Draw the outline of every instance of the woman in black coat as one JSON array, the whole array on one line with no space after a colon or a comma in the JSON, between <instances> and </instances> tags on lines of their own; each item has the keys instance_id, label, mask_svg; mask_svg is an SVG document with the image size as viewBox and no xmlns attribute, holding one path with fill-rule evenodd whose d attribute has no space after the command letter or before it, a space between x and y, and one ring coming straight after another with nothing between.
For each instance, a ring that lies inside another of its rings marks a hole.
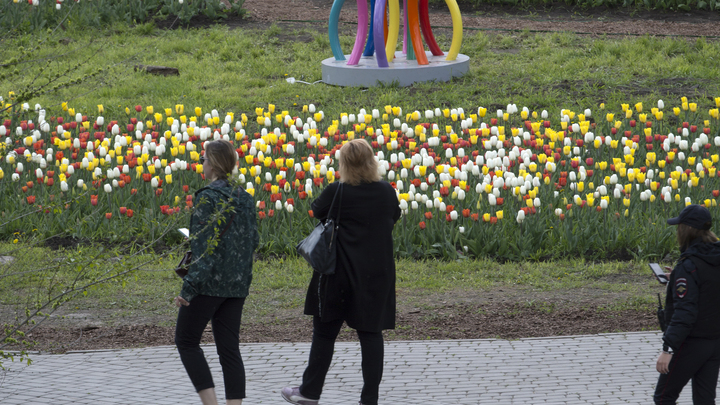
<instances>
[{"instance_id":1,"label":"woman in black coat","mask_svg":"<svg viewBox=\"0 0 720 405\"><path fill-rule=\"evenodd\" d=\"M387 182L380 181L377 164L371 146L364 140L349 141L340 149L339 168L342 183L331 183L312 204L315 217L322 220L329 217L339 221L336 272L332 275L321 275L315 271L309 286L305 306L305 314L313 316L313 337L309 361L300 387L285 387L281 394L288 402L298 405L315 405L319 400L326 375L331 363L335 340L344 322L357 331L361 346L364 385L360 405L377 405L379 386L382 376L384 356L382 330L394 329L396 305L395 296L395 268L392 229L401 215L396 192ZM341 188L331 213L330 208L338 187Z\"/></svg>"}]
</instances>

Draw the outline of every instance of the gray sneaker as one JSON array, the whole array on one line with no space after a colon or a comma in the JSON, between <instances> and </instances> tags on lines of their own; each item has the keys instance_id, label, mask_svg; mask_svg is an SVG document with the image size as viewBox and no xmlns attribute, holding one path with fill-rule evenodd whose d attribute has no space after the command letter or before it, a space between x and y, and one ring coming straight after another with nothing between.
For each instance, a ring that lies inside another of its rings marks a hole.
<instances>
[{"instance_id":1,"label":"gray sneaker","mask_svg":"<svg viewBox=\"0 0 720 405\"><path fill-rule=\"evenodd\" d=\"M281 390L281 394L284 399L288 402L292 404L299 405L317 405L320 400L315 400L306 398L300 394L299 387L286 387Z\"/></svg>"}]
</instances>

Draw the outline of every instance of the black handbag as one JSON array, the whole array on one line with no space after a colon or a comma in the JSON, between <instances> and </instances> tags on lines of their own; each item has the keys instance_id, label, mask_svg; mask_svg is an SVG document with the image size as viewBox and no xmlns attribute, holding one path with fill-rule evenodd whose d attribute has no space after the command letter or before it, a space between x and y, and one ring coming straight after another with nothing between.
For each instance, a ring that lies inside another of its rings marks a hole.
<instances>
[{"instance_id":1,"label":"black handbag","mask_svg":"<svg viewBox=\"0 0 720 405\"><path fill-rule=\"evenodd\" d=\"M324 222L319 222L308 237L299 242L296 248L297 252L307 261L314 270L323 275L331 275L335 273L336 263L336 241L340 218L340 209L342 198L342 184L341 182L334 196L328 214L332 211L336 199L339 192L340 196L337 221L331 218L327 218Z\"/></svg>"}]
</instances>

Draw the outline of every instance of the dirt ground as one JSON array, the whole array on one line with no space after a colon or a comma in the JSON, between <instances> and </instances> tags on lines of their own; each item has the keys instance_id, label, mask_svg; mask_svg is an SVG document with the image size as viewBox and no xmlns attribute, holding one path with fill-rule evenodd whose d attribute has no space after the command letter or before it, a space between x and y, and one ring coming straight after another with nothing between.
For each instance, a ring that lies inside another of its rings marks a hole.
<instances>
[{"instance_id":1,"label":"dirt ground","mask_svg":"<svg viewBox=\"0 0 720 405\"><path fill-rule=\"evenodd\" d=\"M484 6L480 8L471 9L462 5L462 22L465 29L501 30L566 31L596 35L613 35L694 36L720 37L720 13L705 11L674 13L650 11L627 11L603 8L587 9L574 9L558 4L550 8L534 10L495 6ZM261 24L298 22L305 21L321 30L326 29L332 4L332 0L246 0L244 7L250 11L250 17L245 23ZM447 8L437 8L431 10L431 22L433 26L452 27L452 21ZM357 7L354 1L345 1L340 18L341 22L357 22Z\"/></svg>"},{"instance_id":2,"label":"dirt ground","mask_svg":"<svg viewBox=\"0 0 720 405\"><path fill-rule=\"evenodd\" d=\"M561 291L538 291L513 287L502 287L488 291L459 290L441 293L432 293L421 291L398 291L397 329L385 332L385 339L391 340L502 338L506 339L628 331L657 330L657 322L654 311L646 308L612 308L616 304L626 302L630 297L629 293L584 289ZM28 339L37 342L31 350L60 353L69 351L152 346L173 344L175 309L168 306L166 311L145 312L137 311L131 316L118 316L117 312L105 309L75 311L65 308L28 334ZM301 307L282 307L258 309L251 295L246 302L240 336L241 342L305 342L311 339L311 318L303 315ZM629 279L617 280L618 283L632 283L647 286L646 277L633 276ZM344 341L357 339L352 330L345 328L338 339ZM203 340L206 344L213 341L211 326L207 326ZM289 292L303 296L304 291Z\"/></svg>"}]
</instances>

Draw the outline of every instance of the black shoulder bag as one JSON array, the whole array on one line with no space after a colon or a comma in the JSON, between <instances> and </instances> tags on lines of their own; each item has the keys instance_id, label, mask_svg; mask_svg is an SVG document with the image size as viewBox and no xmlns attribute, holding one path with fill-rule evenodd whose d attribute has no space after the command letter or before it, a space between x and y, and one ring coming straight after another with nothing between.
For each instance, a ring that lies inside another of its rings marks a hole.
<instances>
[{"instance_id":1,"label":"black shoulder bag","mask_svg":"<svg viewBox=\"0 0 720 405\"><path fill-rule=\"evenodd\" d=\"M341 201L339 202L337 220L328 217L324 222L319 222L308 237L302 240L296 247L297 252L309 263L314 270L321 274L327 275L331 275L335 273L336 263L336 247L337 231L339 226L342 197L342 183L340 183L333 198L328 215L331 212L339 192Z\"/></svg>"}]
</instances>

